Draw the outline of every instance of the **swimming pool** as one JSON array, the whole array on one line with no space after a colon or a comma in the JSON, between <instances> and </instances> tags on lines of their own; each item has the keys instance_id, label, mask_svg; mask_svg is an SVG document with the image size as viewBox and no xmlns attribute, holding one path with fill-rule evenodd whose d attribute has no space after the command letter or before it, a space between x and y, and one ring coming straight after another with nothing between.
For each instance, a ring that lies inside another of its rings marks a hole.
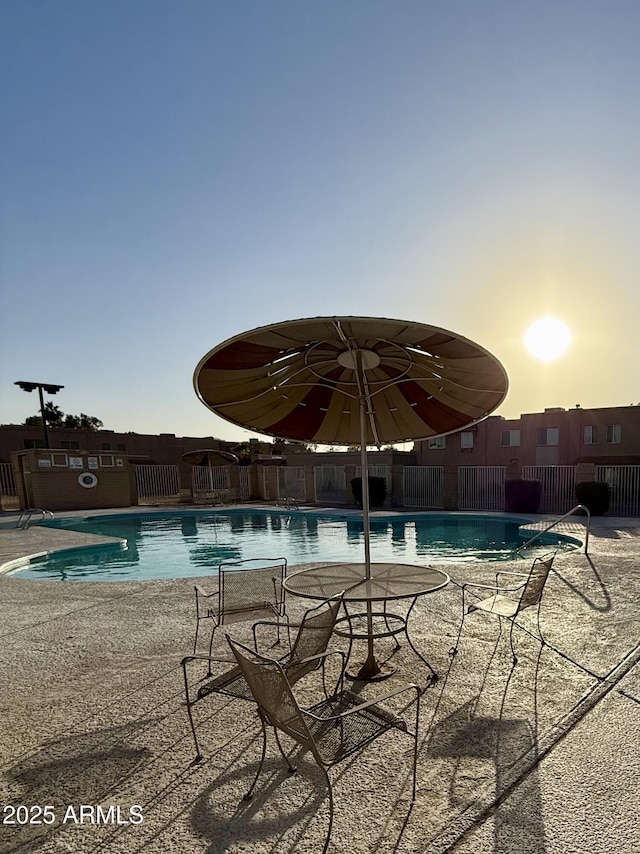
<instances>
[{"instance_id":1,"label":"swimming pool","mask_svg":"<svg viewBox=\"0 0 640 854\"><path fill-rule=\"evenodd\" d=\"M258 557L286 557L289 565L322 562L360 562L364 560L363 522L360 514L321 513L262 510L240 508L215 511L166 511L53 520L48 526L126 539L126 548L112 545L69 550L39 558L16 570L21 578L73 581L135 581L200 576L214 572L222 560ZM529 520L462 513L420 513L371 517L371 561L395 561L407 563L450 562L511 559L515 548L523 542L519 527ZM578 540L553 533L544 536L526 556L543 554L553 548L574 548L581 544Z\"/></svg>"}]
</instances>

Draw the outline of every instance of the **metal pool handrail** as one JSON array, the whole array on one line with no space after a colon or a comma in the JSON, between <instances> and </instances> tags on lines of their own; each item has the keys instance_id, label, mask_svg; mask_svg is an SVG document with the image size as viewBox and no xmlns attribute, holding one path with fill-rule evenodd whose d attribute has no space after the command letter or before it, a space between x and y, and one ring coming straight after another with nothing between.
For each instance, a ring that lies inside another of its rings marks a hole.
<instances>
[{"instance_id":1,"label":"metal pool handrail","mask_svg":"<svg viewBox=\"0 0 640 854\"><path fill-rule=\"evenodd\" d=\"M54 515L51 511L38 508L30 508L22 511L20 516L16 525L17 530L21 528L26 530L28 528L34 514L42 514L42 521L49 519L53 519Z\"/></svg>"},{"instance_id":2,"label":"metal pool handrail","mask_svg":"<svg viewBox=\"0 0 640 854\"><path fill-rule=\"evenodd\" d=\"M515 556L522 550L538 539L568 517L578 510L582 510L586 512L587 519L586 528L586 534L584 544L584 550L585 556L588 552L588 545L590 528L591 514L589 508L584 505L580 504L574 507L562 516L555 520L542 530L537 533L514 551Z\"/></svg>"}]
</instances>

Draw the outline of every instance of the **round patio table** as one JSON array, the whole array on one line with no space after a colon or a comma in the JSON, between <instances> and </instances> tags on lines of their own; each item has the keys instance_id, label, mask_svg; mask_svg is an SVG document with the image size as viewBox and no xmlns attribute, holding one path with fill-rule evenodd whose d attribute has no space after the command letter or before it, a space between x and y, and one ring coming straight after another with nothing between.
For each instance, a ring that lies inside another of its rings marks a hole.
<instances>
[{"instance_id":1,"label":"round patio table","mask_svg":"<svg viewBox=\"0 0 640 854\"><path fill-rule=\"evenodd\" d=\"M325 600L344 592L343 601L346 615L336 622L335 634L349 638L349 658L353 641L366 639L369 643L369 656L357 673L347 672L351 678L372 680L386 678L395 670L377 662L373 655L373 640L377 638L395 636L403 632L411 649L426 664L435 680L438 676L430 663L415 647L408 630L409 617L418 597L431 593L446 586L451 581L447 573L433 567L393 563L374 563L370 564L371 578L365 578L365 565L361 563L332 563L301 570L288 576L282 584L289 594L313 600ZM365 603L370 607L375 603L379 603L379 610L373 611L372 633L368 631L367 612L353 611L352 605ZM388 612L388 603L400 600L412 600L405 615Z\"/></svg>"}]
</instances>

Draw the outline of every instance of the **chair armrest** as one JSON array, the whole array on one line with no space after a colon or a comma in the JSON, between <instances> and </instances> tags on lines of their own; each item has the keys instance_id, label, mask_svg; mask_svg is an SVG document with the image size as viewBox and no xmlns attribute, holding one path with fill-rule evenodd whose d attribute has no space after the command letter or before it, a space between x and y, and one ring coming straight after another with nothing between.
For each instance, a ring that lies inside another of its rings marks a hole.
<instances>
[{"instance_id":1,"label":"chair armrest","mask_svg":"<svg viewBox=\"0 0 640 854\"><path fill-rule=\"evenodd\" d=\"M236 660L232 657L209 656L201 654L192 654L184 657L181 661L181 667L193 661L201 661L231 664L236 664Z\"/></svg>"},{"instance_id":2,"label":"chair armrest","mask_svg":"<svg viewBox=\"0 0 640 854\"><path fill-rule=\"evenodd\" d=\"M209 598L218 595L219 590L217 589L208 594L200 585L196 584L194 587L196 594L204 597L205 598Z\"/></svg>"},{"instance_id":3,"label":"chair armrest","mask_svg":"<svg viewBox=\"0 0 640 854\"><path fill-rule=\"evenodd\" d=\"M256 629L260 626L269 626L278 629L282 627L286 627L289 638L290 639L289 633L291 628L299 628L302 624L298 622L292 624L286 617L286 615L282 615L285 621L281 620L263 620L257 621L252 625L252 630L256 652L259 652Z\"/></svg>"},{"instance_id":4,"label":"chair armrest","mask_svg":"<svg viewBox=\"0 0 640 854\"><path fill-rule=\"evenodd\" d=\"M461 588L464 594L465 589L472 587L474 588L508 592L518 590L524 586L524 582L521 583L513 587L506 587L495 584L491 585L469 582L461 585Z\"/></svg>"},{"instance_id":5,"label":"chair armrest","mask_svg":"<svg viewBox=\"0 0 640 854\"><path fill-rule=\"evenodd\" d=\"M319 716L308 710L302 709L303 714L308 715L315 720L320 722L325 721L338 720L347 716L358 713L366 709L379 704L408 691L416 691L416 700L419 700L421 693L420 687L414 683L406 683L406 684L387 694L373 698L336 715L331 715L323 717ZM354 697L358 697L354 692L346 691L343 693ZM403 719L399 718L399 722Z\"/></svg>"}]
</instances>

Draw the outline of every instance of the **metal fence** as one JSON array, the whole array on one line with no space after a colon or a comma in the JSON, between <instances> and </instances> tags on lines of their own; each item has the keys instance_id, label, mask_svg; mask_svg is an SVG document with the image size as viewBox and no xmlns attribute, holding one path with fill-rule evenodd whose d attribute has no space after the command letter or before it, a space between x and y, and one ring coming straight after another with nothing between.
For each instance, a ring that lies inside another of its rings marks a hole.
<instances>
[{"instance_id":1,"label":"metal fence","mask_svg":"<svg viewBox=\"0 0 640 854\"><path fill-rule=\"evenodd\" d=\"M315 490L316 500L319 503L344 503L346 500L346 471L344 465L325 465L314 467Z\"/></svg>"},{"instance_id":2,"label":"metal fence","mask_svg":"<svg viewBox=\"0 0 640 854\"><path fill-rule=\"evenodd\" d=\"M250 497L250 471L248 467L244 466L238 468L240 484L240 500L248 500Z\"/></svg>"},{"instance_id":3,"label":"metal fence","mask_svg":"<svg viewBox=\"0 0 640 854\"><path fill-rule=\"evenodd\" d=\"M541 499L538 512L563 514L569 511L578 503L575 492L575 466L522 466L522 478L528 480L538 480L542 486Z\"/></svg>"},{"instance_id":4,"label":"metal fence","mask_svg":"<svg viewBox=\"0 0 640 854\"><path fill-rule=\"evenodd\" d=\"M504 488L505 476L505 466L459 466L458 471L458 506L460 510L504 510L505 504L505 492Z\"/></svg>"},{"instance_id":5,"label":"metal fence","mask_svg":"<svg viewBox=\"0 0 640 854\"><path fill-rule=\"evenodd\" d=\"M230 483L229 466L220 466L216 467L202 466L193 466L192 471L192 492L194 501L207 501L224 500L231 497L230 492Z\"/></svg>"},{"instance_id":6,"label":"metal fence","mask_svg":"<svg viewBox=\"0 0 640 854\"><path fill-rule=\"evenodd\" d=\"M17 491L14 479L11 463L0 463L0 495L5 496L17 496Z\"/></svg>"},{"instance_id":7,"label":"metal fence","mask_svg":"<svg viewBox=\"0 0 640 854\"><path fill-rule=\"evenodd\" d=\"M610 495L609 515L628 516L640 516L640 466L626 465L618 466L597 466L596 471L596 480L609 483Z\"/></svg>"},{"instance_id":8,"label":"metal fence","mask_svg":"<svg viewBox=\"0 0 640 854\"><path fill-rule=\"evenodd\" d=\"M404 466L403 471L403 486L404 504L408 507L419 507L433 509L440 509L444 508L443 491L443 466Z\"/></svg>"},{"instance_id":9,"label":"metal fence","mask_svg":"<svg viewBox=\"0 0 640 854\"><path fill-rule=\"evenodd\" d=\"M178 466L174 465L136 465L135 470L136 485L139 504L154 504L177 503L180 498L180 492Z\"/></svg>"},{"instance_id":10,"label":"metal fence","mask_svg":"<svg viewBox=\"0 0 640 854\"><path fill-rule=\"evenodd\" d=\"M294 499L297 501L306 501L306 490L305 471L304 466L286 466L278 469L279 484L279 489L280 497Z\"/></svg>"}]
</instances>

